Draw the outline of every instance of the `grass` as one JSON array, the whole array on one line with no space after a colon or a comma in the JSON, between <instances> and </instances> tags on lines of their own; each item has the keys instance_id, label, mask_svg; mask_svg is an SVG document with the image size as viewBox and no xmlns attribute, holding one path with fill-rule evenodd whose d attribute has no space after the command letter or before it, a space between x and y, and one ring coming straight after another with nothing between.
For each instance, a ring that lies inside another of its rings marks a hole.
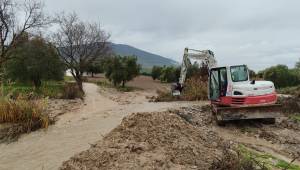
<instances>
[{"instance_id":1,"label":"grass","mask_svg":"<svg viewBox=\"0 0 300 170\"><path fill-rule=\"evenodd\" d=\"M248 149L244 146L240 144L238 149L239 151L245 159L251 160L255 162L259 167L267 169L272 169L277 168L289 170L300 170L300 166L293 164L291 164L285 161L275 157L272 155L266 153L262 153L258 152Z\"/></svg>"},{"instance_id":2,"label":"grass","mask_svg":"<svg viewBox=\"0 0 300 170\"><path fill-rule=\"evenodd\" d=\"M3 92L2 96L10 96L14 98L15 98L20 95L25 96L29 95L33 97L41 97L58 98L63 92L64 83L63 82L47 81L48 82L43 82L40 88L38 89L34 88L33 86L29 84L15 83L9 84L5 84L2 92Z\"/></svg>"},{"instance_id":3,"label":"grass","mask_svg":"<svg viewBox=\"0 0 300 170\"><path fill-rule=\"evenodd\" d=\"M64 76L64 81L68 82L73 81L75 81L73 77L74 76Z\"/></svg>"},{"instance_id":4,"label":"grass","mask_svg":"<svg viewBox=\"0 0 300 170\"><path fill-rule=\"evenodd\" d=\"M3 87L2 96L8 96L15 99L19 96L26 96L30 99L35 98L46 98L44 97L53 98L60 98L67 99L82 98L83 95L78 92L79 90L73 85L75 84L71 82L55 81L43 81L41 87L37 89L32 86L33 85L19 83L5 84Z\"/></svg>"},{"instance_id":5,"label":"grass","mask_svg":"<svg viewBox=\"0 0 300 170\"><path fill-rule=\"evenodd\" d=\"M300 122L300 115L291 115L290 118L299 122Z\"/></svg>"},{"instance_id":6,"label":"grass","mask_svg":"<svg viewBox=\"0 0 300 170\"><path fill-rule=\"evenodd\" d=\"M39 122L41 127L46 128L48 127L49 123L49 117L44 114L43 113L45 109L45 102L41 100L28 100L20 98L16 100L11 100L6 98L2 98L1 100L0 98L0 123L24 123L28 125L29 128L33 123L38 122Z\"/></svg>"},{"instance_id":7,"label":"grass","mask_svg":"<svg viewBox=\"0 0 300 170\"><path fill-rule=\"evenodd\" d=\"M42 128L48 128L49 125L54 122L45 112L46 106L46 100L28 100L20 97L16 99L9 99L4 97L0 99L0 123L10 124L11 126L0 130L0 142L8 142L12 140L16 140L21 134L30 132Z\"/></svg>"}]
</instances>

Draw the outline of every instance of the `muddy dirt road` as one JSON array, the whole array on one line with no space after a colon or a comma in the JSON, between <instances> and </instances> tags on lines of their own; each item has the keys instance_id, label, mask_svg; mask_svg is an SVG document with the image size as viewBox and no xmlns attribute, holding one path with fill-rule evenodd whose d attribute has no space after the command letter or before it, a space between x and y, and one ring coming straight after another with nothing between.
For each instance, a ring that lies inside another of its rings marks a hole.
<instances>
[{"instance_id":1,"label":"muddy dirt road","mask_svg":"<svg viewBox=\"0 0 300 170\"><path fill-rule=\"evenodd\" d=\"M147 90L125 93L122 95L115 93L99 93L99 88L95 84L87 83L83 85L86 93L84 104L79 110L61 115L56 123L48 128L48 130L42 130L23 135L18 141L10 144L0 144L0 169L5 170L24 169L22 170L45 169L56 169L65 161L75 154L87 149L94 143L118 125L119 125L124 116L134 112L150 112L167 110L195 104L194 102L182 102L160 103L149 103L145 96L154 95L155 91L153 90Z\"/></svg>"}]
</instances>

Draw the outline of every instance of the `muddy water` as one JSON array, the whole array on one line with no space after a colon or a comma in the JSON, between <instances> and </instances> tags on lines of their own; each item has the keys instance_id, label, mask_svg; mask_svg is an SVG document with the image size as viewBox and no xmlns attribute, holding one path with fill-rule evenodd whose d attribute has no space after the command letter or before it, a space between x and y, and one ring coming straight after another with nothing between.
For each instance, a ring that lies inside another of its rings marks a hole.
<instances>
[{"instance_id":1,"label":"muddy water","mask_svg":"<svg viewBox=\"0 0 300 170\"><path fill-rule=\"evenodd\" d=\"M153 103L148 103L144 95L153 95L154 92L137 93L134 97L134 102L129 102L125 105L120 104L100 94L96 85L87 83L83 85L86 92L85 104L77 111L61 115L55 125L49 127L48 130L42 130L23 135L17 142L9 144L0 144L0 170L17 170L21 169L25 170L44 169L56 169L65 161L75 154L88 149L90 145L101 139L106 134L119 124L123 117L133 112L144 112L161 111L191 105L196 103L190 102Z\"/></svg>"}]
</instances>

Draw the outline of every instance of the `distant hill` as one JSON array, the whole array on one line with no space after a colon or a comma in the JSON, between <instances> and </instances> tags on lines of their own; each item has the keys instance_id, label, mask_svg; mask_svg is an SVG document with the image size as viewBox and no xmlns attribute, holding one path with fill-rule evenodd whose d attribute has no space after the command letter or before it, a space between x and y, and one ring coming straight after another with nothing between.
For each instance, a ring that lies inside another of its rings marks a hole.
<instances>
[{"instance_id":1,"label":"distant hill","mask_svg":"<svg viewBox=\"0 0 300 170\"><path fill-rule=\"evenodd\" d=\"M178 65L178 62L174 61L174 60L163 57L159 55L154 54L149 52L144 51L128 45L122 44L116 44L112 43L112 49L114 53L122 56L129 55L133 55L137 56L138 60L138 63L142 65L143 68L149 68L155 65L157 66L161 66L165 65L167 66L174 65Z\"/></svg>"}]
</instances>

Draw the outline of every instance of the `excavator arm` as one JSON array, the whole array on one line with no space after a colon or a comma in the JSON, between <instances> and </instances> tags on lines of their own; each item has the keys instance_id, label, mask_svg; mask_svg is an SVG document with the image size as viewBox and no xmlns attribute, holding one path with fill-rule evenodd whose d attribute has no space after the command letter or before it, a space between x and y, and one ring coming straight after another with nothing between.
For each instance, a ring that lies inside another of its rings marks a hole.
<instances>
[{"instance_id":1,"label":"excavator arm","mask_svg":"<svg viewBox=\"0 0 300 170\"><path fill-rule=\"evenodd\" d=\"M175 95L180 95L182 89L185 82L188 68L191 64L191 63L190 59L197 60L199 60L203 62L207 65L209 69L217 66L217 62L215 59L214 54L212 51L208 50L198 50L185 48L184 52L183 59L181 67L181 71L179 81L178 83L172 86L172 94Z\"/></svg>"}]
</instances>

